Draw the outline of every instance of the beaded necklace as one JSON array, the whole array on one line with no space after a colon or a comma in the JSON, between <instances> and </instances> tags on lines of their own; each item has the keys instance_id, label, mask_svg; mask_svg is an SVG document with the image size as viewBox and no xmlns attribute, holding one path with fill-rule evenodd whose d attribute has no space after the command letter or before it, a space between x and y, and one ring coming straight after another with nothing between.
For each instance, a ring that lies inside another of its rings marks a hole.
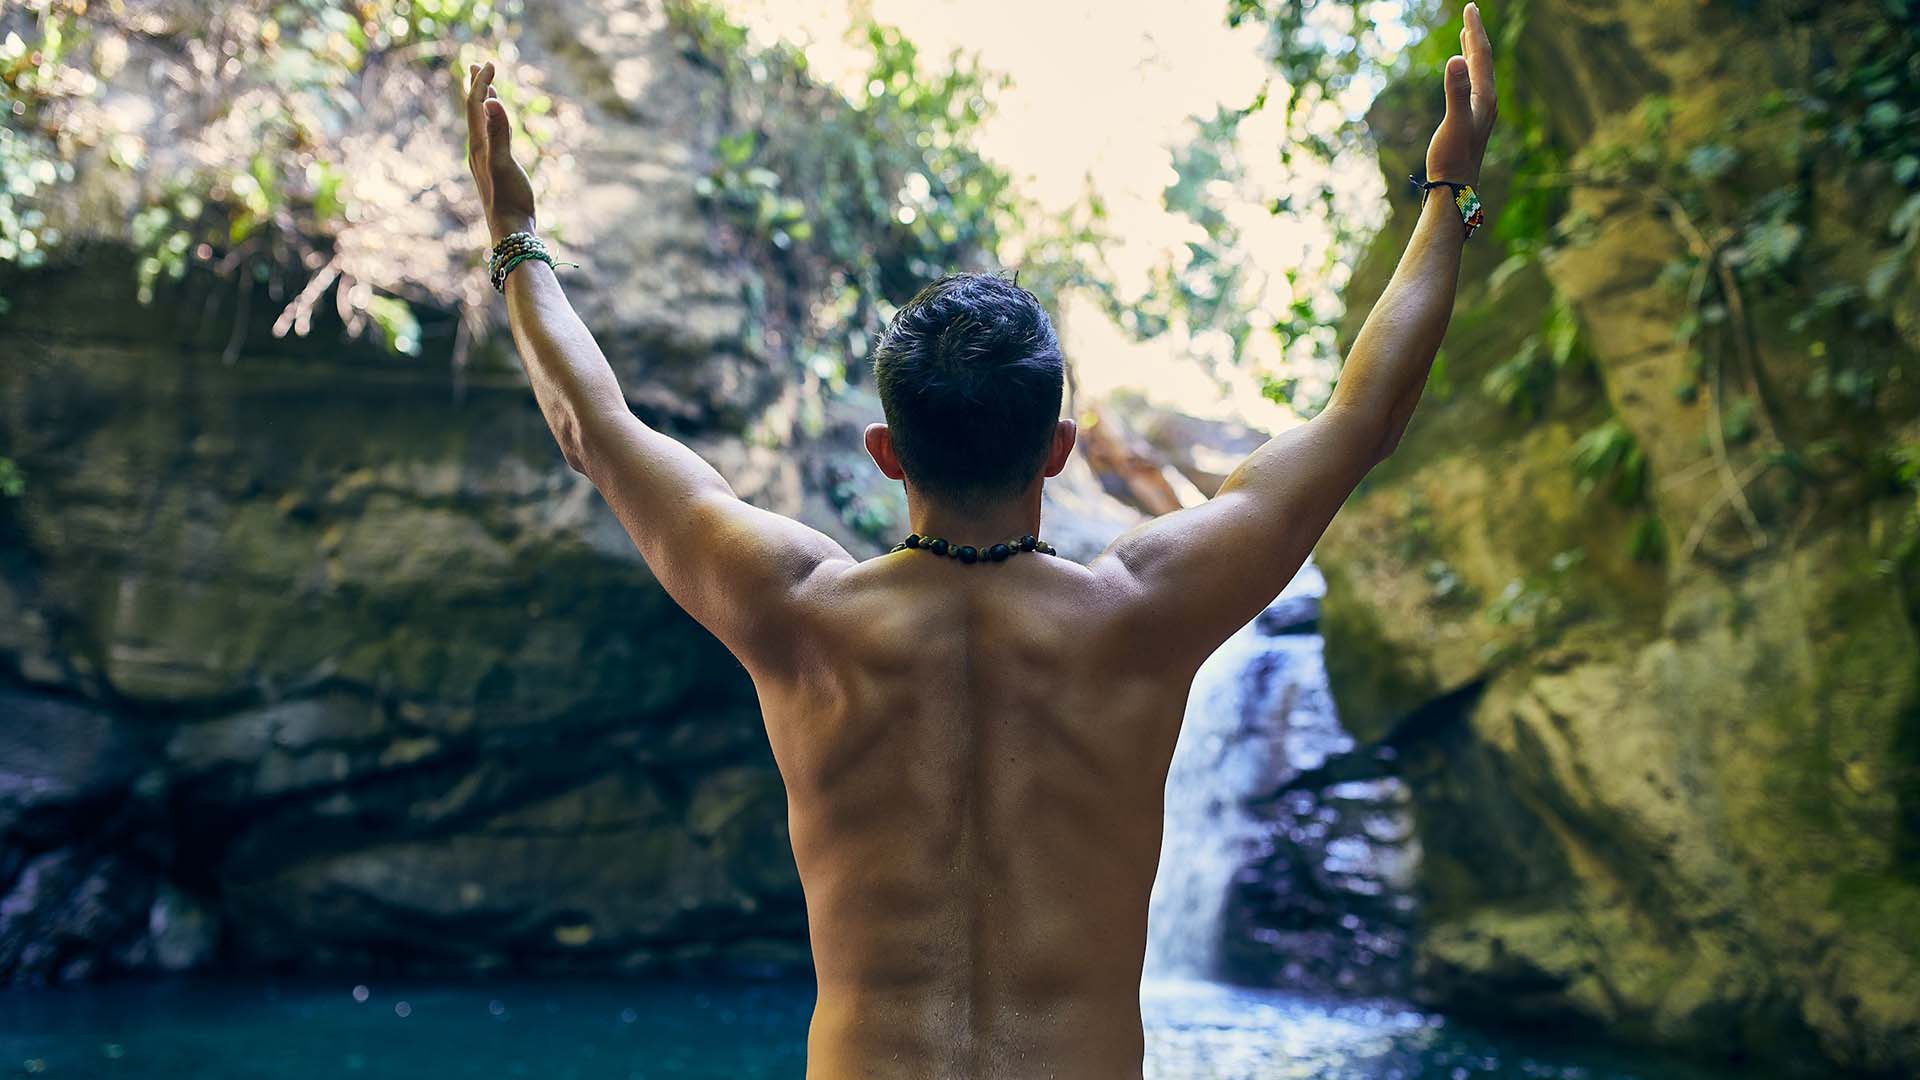
<instances>
[{"instance_id":1,"label":"beaded necklace","mask_svg":"<svg viewBox=\"0 0 1920 1080\"><path fill-rule=\"evenodd\" d=\"M1004 561L1012 555L1023 552L1035 552L1052 555L1057 553L1053 546L1030 534L982 548L952 544L943 538L924 537L914 532L892 548L889 553L913 549L926 550L936 555L953 558L963 563Z\"/></svg>"}]
</instances>

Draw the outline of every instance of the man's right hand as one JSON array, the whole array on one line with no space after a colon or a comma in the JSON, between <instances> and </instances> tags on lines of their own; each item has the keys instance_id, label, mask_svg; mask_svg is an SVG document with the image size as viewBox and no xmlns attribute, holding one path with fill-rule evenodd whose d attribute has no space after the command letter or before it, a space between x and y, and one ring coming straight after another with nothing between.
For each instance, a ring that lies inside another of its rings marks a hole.
<instances>
[{"instance_id":1,"label":"man's right hand","mask_svg":"<svg viewBox=\"0 0 1920 1080\"><path fill-rule=\"evenodd\" d=\"M464 93L469 142L468 161L494 243L511 233L535 229L534 196L528 176L511 154L511 126L504 104L491 86L496 66L490 61L482 65L469 65L469 83Z\"/></svg>"},{"instance_id":2,"label":"man's right hand","mask_svg":"<svg viewBox=\"0 0 1920 1080\"><path fill-rule=\"evenodd\" d=\"M1490 44L1476 3L1467 4L1460 38L1462 54L1449 58L1445 68L1445 115L1432 140L1427 155L1427 179L1477 184L1481 163L1497 113L1493 57Z\"/></svg>"}]
</instances>

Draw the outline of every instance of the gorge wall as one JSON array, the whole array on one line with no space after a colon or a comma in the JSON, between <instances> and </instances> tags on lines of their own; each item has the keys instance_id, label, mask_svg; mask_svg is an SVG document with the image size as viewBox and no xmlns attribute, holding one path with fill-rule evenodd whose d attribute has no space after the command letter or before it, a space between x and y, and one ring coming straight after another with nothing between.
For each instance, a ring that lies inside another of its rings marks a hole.
<instances>
[{"instance_id":1,"label":"gorge wall","mask_svg":"<svg viewBox=\"0 0 1920 1080\"><path fill-rule=\"evenodd\" d=\"M475 350L458 379L446 364L447 317L426 312L426 333L440 344L415 360L346 341L324 306L309 337L275 337L265 285L235 339L230 284L196 274L141 307L125 251L93 242L52 267L4 282L12 306L0 326L0 454L17 461L27 486L0 511L0 982L40 982L215 965L422 971L638 971L665 966L804 967L805 918L784 825L785 803L747 677L730 655L663 594L592 486L565 466L504 339ZM655 5L608 2L548 10L522 47L591 118L592 138L576 149L576 191L555 215L579 241L570 288L641 417L687 440L757 504L802 518L866 556L880 545L843 519L849 489L897 500L859 447L859 428L880 412L856 387L803 425L798 361L764 333L766 282L696 192L722 134L715 71L688 51ZM1050 502L1050 539L1080 558L1137 518L1077 465Z\"/></svg>"},{"instance_id":2,"label":"gorge wall","mask_svg":"<svg viewBox=\"0 0 1920 1080\"><path fill-rule=\"evenodd\" d=\"M1507 1019L1593 1022L1616 1034L1744 1061L1910 1075L1920 1062L1920 583L1914 553L1915 492L1879 470L1915 444L1920 323L1908 189L1896 160L1853 159L1804 140L1785 110L1752 109L1795 94L1901 5L1530 3L1488 18L1525 21L1502 64L1547 136L1569 149L1543 258L1485 232L1468 244L1461 299L1440 364L1404 442L1341 514L1315 554L1329 582L1321 621L1341 719L1369 746L1391 748L1413 798L1422 861L1416 985L1426 1001ZM1390 187L1418 165L1431 122L1425 86L1391 90L1372 116ZM1718 225L1779 186L1806 193L1777 223L1794 257L1766 275L1755 271L1760 234ZM1357 274L1349 310L1364 315L1405 243L1415 212L1404 202ZM1702 192L1602 181L1607 160L1639 161L1653 129L1684 149L1680 166L1646 170ZM1495 218L1524 199L1512 162L1489 162L1486 186ZM1511 366L1556 353L1547 391L1513 400ZM1820 390L1847 371L1874 380L1868 408L1840 408ZM1846 319L1818 320L1823 291L1851 282ZM1774 424L1740 441L1739 411ZM1612 476L1592 464L1603 443L1618 447ZM1873 92L1910 94L1905 74ZM1690 319L1723 326L1709 342ZM1502 125L1529 120L1509 103Z\"/></svg>"}]
</instances>

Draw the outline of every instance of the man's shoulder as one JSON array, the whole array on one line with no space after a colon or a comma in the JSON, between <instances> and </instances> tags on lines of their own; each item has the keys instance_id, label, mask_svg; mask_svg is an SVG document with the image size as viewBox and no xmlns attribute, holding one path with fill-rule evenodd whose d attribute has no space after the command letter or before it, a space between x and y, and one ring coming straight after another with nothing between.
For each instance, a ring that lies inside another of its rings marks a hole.
<instances>
[{"instance_id":1,"label":"man's shoulder","mask_svg":"<svg viewBox=\"0 0 1920 1080\"><path fill-rule=\"evenodd\" d=\"M823 563L795 588L797 600L823 610L864 603L874 598L908 602L918 599L942 600L958 596L1006 597L1011 591L1002 587L1011 579L1017 592L1038 602L1119 603L1133 598L1138 586L1120 562L1105 554L1085 564L1060 555L1023 554L1015 557L1029 565L1017 568L988 563L962 564L953 559L950 566L935 566L933 575L905 560L941 562L939 555L901 551L865 559L834 560Z\"/></svg>"},{"instance_id":2,"label":"man's shoulder","mask_svg":"<svg viewBox=\"0 0 1920 1080\"><path fill-rule=\"evenodd\" d=\"M931 553L898 552L864 560L823 564L796 592L791 630L798 648L835 650L857 642L864 648L884 648L889 643L923 641L933 634L950 633L954 638L1010 635L1056 644L1064 651L1110 653L1134 663L1139 653L1152 653L1152 606L1141 585L1118 560L1106 555L1086 563L1055 555L1021 555L1016 558L1035 561L1021 567L987 564L915 565L902 560L937 560Z\"/></svg>"}]
</instances>

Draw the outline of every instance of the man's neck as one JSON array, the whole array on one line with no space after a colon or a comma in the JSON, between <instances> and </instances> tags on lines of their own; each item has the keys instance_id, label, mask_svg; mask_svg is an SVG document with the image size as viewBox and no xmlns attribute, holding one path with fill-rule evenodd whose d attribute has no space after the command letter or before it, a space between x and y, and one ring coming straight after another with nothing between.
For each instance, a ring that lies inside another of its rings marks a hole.
<instances>
[{"instance_id":1,"label":"man's neck","mask_svg":"<svg viewBox=\"0 0 1920 1080\"><path fill-rule=\"evenodd\" d=\"M909 497L909 519L912 531L921 535L942 538L955 544L982 547L1026 535L1039 535L1040 519L1040 498L1037 488L1031 494L990 504L962 505L942 505Z\"/></svg>"}]
</instances>

